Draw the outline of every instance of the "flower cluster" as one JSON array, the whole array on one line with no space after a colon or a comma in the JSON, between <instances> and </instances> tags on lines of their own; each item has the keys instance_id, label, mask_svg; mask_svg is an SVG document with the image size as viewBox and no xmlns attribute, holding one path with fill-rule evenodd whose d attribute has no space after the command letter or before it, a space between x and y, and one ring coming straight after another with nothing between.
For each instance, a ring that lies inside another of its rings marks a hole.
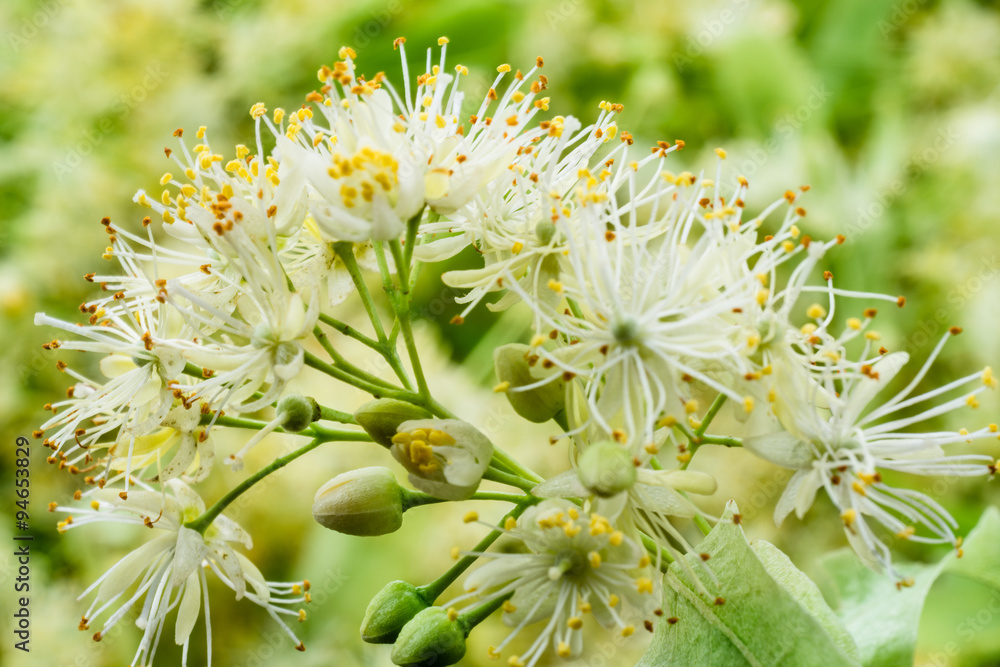
<instances>
[{"instance_id":1,"label":"flower cluster","mask_svg":"<svg viewBox=\"0 0 1000 667\"><path fill-rule=\"evenodd\" d=\"M143 524L165 532L122 559L86 593L98 593L80 628L118 604L97 638L143 600L136 665L151 663L168 614L176 609L175 641L185 652L203 601L208 629L207 571L269 613L304 648L280 617L308 598L308 583L269 583L234 545L250 549L250 535L221 513L249 483L207 508L192 487L213 474L216 428L248 429L243 446L223 459L238 472L248 450L273 431L310 437L310 443L252 475L252 483L328 441L372 441L389 449L418 491L403 490L385 467L347 471L319 489L313 511L317 522L342 532L369 537L396 530L410 507L473 498L514 502L515 509L438 581L419 588L395 581L372 604L362 632L367 641L394 642L393 661L404 666L462 657L467 632L496 610L513 630L492 657L537 622L542 629L510 665L532 667L550 647L563 658L581 655L584 617L627 636L659 618L659 573L672 563L686 569L702 594L717 599L717 579L685 526L689 521L706 530L713 519L690 498L718 490L713 475L686 469L702 444L738 446L763 459L796 471L776 507L775 520L807 512L821 487L840 512L847 540L867 564L897 577L882 531L917 542L962 545L949 512L921 491L889 485L895 474L969 476L994 474L993 458L945 449L997 435L997 425L954 431L919 431L921 425L956 409L978 407L978 394L998 384L989 368L934 389L917 391L945 340L899 392L881 395L908 364L908 354L886 350L872 326L875 301L903 306L903 297L841 290L819 264L844 238L821 241L803 233L805 185L750 216L747 178L729 175L721 148L710 174L670 169L684 141L658 142L643 156L634 155L634 137L617 126L621 105L603 101L594 123L551 115L542 58L525 73L502 64L487 91L469 106L461 82L468 68L446 66L446 37L413 79L401 38L402 85L358 73L352 48L316 73L320 84L295 111L252 106L256 140L225 157L211 146L203 126L190 146L179 129L159 196L139 190L134 201L149 210L139 234L103 219L110 242L103 258L117 262L121 271L87 275L103 295L80 306L86 322L68 323L39 313L36 322L71 334L45 347L94 353L98 375L57 364L74 379L65 399L45 406L54 414L36 433L52 451L49 461L84 477L85 491L62 528L109 521ZM571 468L542 479L434 399L422 371L411 325L411 291L419 265L447 260L470 247L482 256L482 268L444 271L442 281L463 291L457 325L476 307L530 311L534 335L495 350L496 388L526 420L557 424ZM307 368L367 391L377 400L346 413L291 391ZM396 378L381 377L356 366L330 335L349 337L382 356ZM371 335L343 322L337 308L354 293L370 317ZM711 434L708 427L727 402L745 427L744 437ZM380 277L395 319L385 327L364 274ZM465 579L466 592L444 609L437 598L477 560L488 560ZM479 489L484 479L520 490L520 496ZM396 349L403 337L409 370ZM501 537L508 549L488 550ZM253 416L274 409L269 422Z\"/></svg>"}]
</instances>

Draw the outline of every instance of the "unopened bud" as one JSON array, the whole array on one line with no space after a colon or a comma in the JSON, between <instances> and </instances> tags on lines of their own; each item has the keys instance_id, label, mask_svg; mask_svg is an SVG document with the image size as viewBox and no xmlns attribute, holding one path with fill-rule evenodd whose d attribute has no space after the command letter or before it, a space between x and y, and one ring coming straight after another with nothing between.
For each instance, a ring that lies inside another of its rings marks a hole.
<instances>
[{"instance_id":1,"label":"unopened bud","mask_svg":"<svg viewBox=\"0 0 1000 667\"><path fill-rule=\"evenodd\" d=\"M405 421L428 418L432 415L422 408L406 402L393 399L384 398L371 401L363 405L355 412L354 417L375 442L386 447L392 447L392 437L396 434L399 427Z\"/></svg>"},{"instance_id":2,"label":"unopened bud","mask_svg":"<svg viewBox=\"0 0 1000 667\"><path fill-rule=\"evenodd\" d=\"M499 381L508 383L506 395L515 412L526 419L536 423L543 423L551 419L565 407L565 383L561 377L555 377L546 383L528 390L518 391L519 388L537 383L542 377L533 375L528 359L531 349L528 345L514 343L502 346L494 351L494 362L495 372Z\"/></svg>"},{"instance_id":3,"label":"unopened bud","mask_svg":"<svg viewBox=\"0 0 1000 667\"><path fill-rule=\"evenodd\" d=\"M313 506L313 518L324 527L346 534L360 536L375 536L391 533L401 528L404 509L404 491L398 484L392 471L383 467L369 467L346 472L335 477L322 486L316 493Z\"/></svg>"},{"instance_id":4,"label":"unopened bud","mask_svg":"<svg viewBox=\"0 0 1000 667\"><path fill-rule=\"evenodd\" d=\"M419 613L430 606L416 587L404 581L397 580L389 583L372 599L367 608L361 629L361 636L365 642L377 644L390 644L395 642L402 628Z\"/></svg>"},{"instance_id":5,"label":"unopened bud","mask_svg":"<svg viewBox=\"0 0 1000 667\"><path fill-rule=\"evenodd\" d=\"M276 413L280 415L284 414L285 418L281 425L284 430L290 432L298 432L307 428L315 421L320 420L321 410L315 399L297 394L290 394L281 399L277 406Z\"/></svg>"},{"instance_id":6,"label":"unopened bud","mask_svg":"<svg viewBox=\"0 0 1000 667\"><path fill-rule=\"evenodd\" d=\"M420 612L403 627L392 649L391 656L393 663L402 667L443 667L457 663L466 653L466 632L460 620L451 620L447 611L440 607L430 607Z\"/></svg>"},{"instance_id":7,"label":"unopened bud","mask_svg":"<svg viewBox=\"0 0 1000 667\"><path fill-rule=\"evenodd\" d=\"M631 488L637 477L636 469L627 450L621 446L611 441L602 441L589 446L581 453L578 462L578 473L580 481L590 492L601 497L611 497Z\"/></svg>"}]
</instances>

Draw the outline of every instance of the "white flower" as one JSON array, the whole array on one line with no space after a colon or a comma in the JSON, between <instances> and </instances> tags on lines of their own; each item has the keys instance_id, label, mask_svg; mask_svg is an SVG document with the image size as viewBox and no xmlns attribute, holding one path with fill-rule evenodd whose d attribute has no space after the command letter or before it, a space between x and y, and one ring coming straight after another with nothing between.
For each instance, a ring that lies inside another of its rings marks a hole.
<instances>
[{"instance_id":1,"label":"white flower","mask_svg":"<svg viewBox=\"0 0 1000 667\"><path fill-rule=\"evenodd\" d=\"M446 272L441 278L448 286L469 290L456 302L468 304L459 317L464 317L488 294L505 289L504 279L516 278L527 292L537 292L536 282L547 257L562 255L566 248L565 240L556 227L559 220L572 216L573 194L580 183L592 179L591 172L602 174L623 154L630 138L626 132L617 147L597 157L598 152L617 135L614 118L622 106L601 102L602 113L594 124L582 129L574 117L556 117L539 125L547 132L541 141L525 149L512 166L511 175L493 182L479 192L467 205L441 221L422 224L420 232L432 238L414 249L415 256L422 261L439 261L452 256L472 243L484 257L484 268ZM506 308L518 299L517 293L507 292L504 298L488 306L492 311Z\"/></svg>"},{"instance_id":2,"label":"white flower","mask_svg":"<svg viewBox=\"0 0 1000 667\"><path fill-rule=\"evenodd\" d=\"M464 586L470 593L452 602L478 597L476 605L510 596L503 606L503 621L515 629L489 654L494 657L529 624L545 622L535 640L523 655L510 657L509 664L530 667L537 663L550 644L561 658L579 657L583 642L583 619L589 613L605 628L617 628L626 637L634 632L633 618L649 616L658 605L650 559L639 546L599 514L584 514L571 502L559 500L547 500L527 510L518 521L509 520L503 531L523 550L473 554L491 560L469 575Z\"/></svg>"},{"instance_id":3,"label":"white flower","mask_svg":"<svg viewBox=\"0 0 1000 667\"><path fill-rule=\"evenodd\" d=\"M840 511L850 544L870 567L892 569L890 550L868 522L869 518L898 538L927 543L960 544L953 531L958 525L945 509L922 492L889 486L882 480L882 470L917 475L971 476L992 473L992 459L984 455L945 455L944 446L996 436L995 424L975 431L912 432L909 428L955 410L978 405L976 395L998 384L989 369L976 373L915 396L911 396L941 350L947 335L907 386L880 405L874 402L877 395L897 374L910 358L902 351L869 361L841 363L803 369L797 374L789 374L776 389L775 411L786 431L744 439L744 446L762 458L797 470L776 506L775 519L779 525L792 510L801 518L813 502L816 492L822 487ZM914 413L911 408L971 384L979 385L956 397Z\"/></svg>"},{"instance_id":4,"label":"white flower","mask_svg":"<svg viewBox=\"0 0 1000 667\"><path fill-rule=\"evenodd\" d=\"M192 386L192 395L211 404L237 411L252 411L271 403L280 396L286 384L303 369L304 351L300 341L312 333L319 316L319 290L314 286L306 291L310 303L305 303L301 292L292 291L272 239L267 242L250 234L240 224L218 234L217 249L226 254L229 272L236 273L240 292L236 310L231 313L217 309L178 283L167 281L164 290L166 301L181 310L186 302L200 307L198 311L182 310L194 330L203 324L207 328L204 336L177 343L188 361L211 371L210 376ZM259 397L253 397L266 383L270 385ZM219 274L221 279L229 279L227 275Z\"/></svg>"},{"instance_id":5,"label":"white flower","mask_svg":"<svg viewBox=\"0 0 1000 667\"><path fill-rule=\"evenodd\" d=\"M403 422L392 440L391 454L409 471L409 480L418 489L436 497L451 500L467 498L475 492L492 458L493 445L482 433L463 421L452 419L423 419Z\"/></svg>"},{"instance_id":6,"label":"white flower","mask_svg":"<svg viewBox=\"0 0 1000 667\"><path fill-rule=\"evenodd\" d=\"M94 310L90 325L73 325L40 313L36 314L35 324L55 327L84 338L84 340L57 340L45 345L51 349L59 348L104 354L98 365L105 380L89 379L60 361L57 366L77 381L67 392L67 398L49 405L54 414L35 434L39 436L55 429L44 441L61 459L62 464L75 468L90 462L89 449L101 443L107 437L133 441L159 427L174 403L173 384L185 366L182 354L169 337L172 328L163 316L163 308L157 301L140 301L130 305L123 301ZM126 479L130 467L126 465Z\"/></svg>"},{"instance_id":7,"label":"white flower","mask_svg":"<svg viewBox=\"0 0 1000 667\"><path fill-rule=\"evenodd\" d=\"M266 610L302 651L304 647L278 615L288 615L303 620L304 611L285 608L308 601L307 584L275 584L265 581L255 566L244 556L233 549L233 545L252 546L251 538L239 525L223 516L217 516L203 534L183 525L205 512L204 504L196 493L177 479L167 483L171 495L148 490L134 491L123 501L109 489L95 491L87 495L92 499L89 509L57 507L51 509L74 513L58 526L63 531L93 523L110 522L143 525L161 530L161 534L124 557L81 594L80 600L96 591L96 598L80 621L80 630L88 629L92 622L107 611L114 609L93 638L98 641L137 605L142 609L136 622L143 635L132 663L138 667L152 664L169 612L177 610L173 639L183 650L183 664L187 665L190 637L204 604L208 651L207 664L211 664L211 636L206 570L211 569L240 599L246 597Z\"/></svg>"},{"instance_id":8,"label":"white flower","mask_svg":"<svg viewBox=\"0 0 1000 667\"><path fill-rule=\"evenodd\" d=\"M721 372L744 374L745 362L735 343L737 328L730 317L753 302L752 277L729 282L718 240L706 232L692 241L697 222L687 213L698 202L690 200L699 190L689 188L694 178L657 175L643 188L636 187L632 177L623 182L634 196L629 204L620 204L595 181L577 195L579 222L562 226L568 252L560 279L550 279L535 295L511 284L532 309L537 333L531 344L544 365L562 371L564 379L582 379L591 418L607 433L623 427L629 441L640 447L653 441L656 422L664 417L677 418L693 411L688 381L697 380L742 402L743 396L713 377ZM646 223L639 223L637 206L648 205Z\"/></svg>"}]
</instances>

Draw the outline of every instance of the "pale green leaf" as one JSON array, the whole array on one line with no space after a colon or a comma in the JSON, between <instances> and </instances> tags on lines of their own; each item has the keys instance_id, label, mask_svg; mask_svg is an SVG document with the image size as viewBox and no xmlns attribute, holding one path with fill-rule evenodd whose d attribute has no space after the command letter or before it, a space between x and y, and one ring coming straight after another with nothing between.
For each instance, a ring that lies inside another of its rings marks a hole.
<instances>
[{"instance_id":1,"label":"pale green leaf","mask_svg":"<svg viewBox=\"0 0 1000 667\"><path fill-rule=\"evenodd\" d=\"M904 576L913 579L913 585L898 587L891 578L866 568L850 550L845 549L826 556L821 563L833 587L828 597L838 616L856 641L864 667L890 667L913 664L919 624L927 594L942 571L959 574L1000 590L1000 509L989 507L977 526L965 540L962 559L950 554L934 565L894 563L894 567Z\"/></svg>"},{"instance_id":2,"label":"pale green leaf","mask_svg":"<svg viewBox=\"0 0 1000 667\"><path fill-rule=\"evenodd\" d=\"M704 666L833 667L858 665L857 650L848 634L824 601L813 583L791 565L790 561L773 546L764 542L748 543L741 528L731 520L737 512L735 504L730 503L720 522L703 541L698 550L711 556L704 565L696 556L690 556L688 562L711 592L707 596L692 579L689 570L674 562L664 578L664 621L659 622L650 648L639 663L639 667L658 667L664 665ZM711 569L717 584L706 574L706 567ZM716 604L716 596L725 600L722 604Z\"/></svg>"}]
</instances>

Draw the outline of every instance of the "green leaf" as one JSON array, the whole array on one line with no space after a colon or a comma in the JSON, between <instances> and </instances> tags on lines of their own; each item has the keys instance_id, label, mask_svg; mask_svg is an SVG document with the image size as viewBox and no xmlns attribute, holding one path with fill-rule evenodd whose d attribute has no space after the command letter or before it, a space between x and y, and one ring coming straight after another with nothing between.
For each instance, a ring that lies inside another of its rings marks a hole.
<instances>
[{"instance_id":1,"label":"green leaf","mask_svg":"<svg viewBox=\"0 0 1000 667\"><path fill-rule=\"evenodd\" d=\"M704 666L831 667L860 665L857 649L850 636L824 601L817 587L774 546L762 541L748 542L741 528L732 519L739 514L735 505L730 501L720 521L698 548L711 557L706 564L695 556L686 557L687 568L675 561L664 578L663 607L667 620L659 623L650 647L637 667L658 667L664 665ZM691 578L692 568L711 591L710 595ZM724 598L724 604L716 604L716 596ZM714 583L706 568L716 577Z\"/></svg>"},{"instance_id":2,"label":"green leaf","mask_svg":"<svg viewBox=\"0 0 1000 667\"><path fill-rule=\"evenodd\" d=\"M926 596L934 582L943 571L965 576L1000 590L1000 509L989 507L977 526L965 540L962 559L950 554L935 564L894 563L895 568L915 581L912 586L899 588L887 575L874 572L863 565L853 552L847 549L832 553L822 559L821 563L833 588L828 597L840 618L858 646L862 663L866 667L890 667L913 664L919 624Z\"/></svg>"},{"instance_id":3,"label":"green leaf","mask_svg":"<svg viewBox=\"0 0 1000 667\"><path fill-rule=\"evenodd\" d=\"M963 558L950 558L946 568L947 572L961 575L1000 591L1000 509L991 505L986 509L975 528L963 542Z\"/></svg>"}]
</instances>

